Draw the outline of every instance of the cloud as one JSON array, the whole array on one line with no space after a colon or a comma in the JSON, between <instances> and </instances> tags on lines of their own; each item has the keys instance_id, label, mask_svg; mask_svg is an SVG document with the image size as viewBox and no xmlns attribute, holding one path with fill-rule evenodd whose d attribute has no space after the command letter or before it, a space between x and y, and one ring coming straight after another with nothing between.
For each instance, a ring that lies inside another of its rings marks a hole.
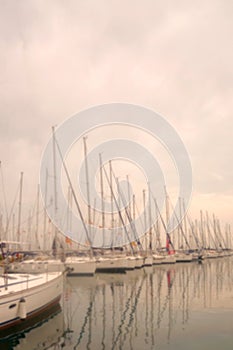
<instances>
[{"instance_id":1,"label":"cloud","mask_svg":"<svg viewBox=\"0 0 233 350\"><path fill-rule=\"evenodd\" d=\"M1 1L0 24L0 87L0 140L1 160L7 164L9 157L19 159L14 165L11 161L10 171L17 175L23 168L31 168L36 186L38 166L43 149L51 132L51 126L58 124L81 109L97 104L116 101L140 104L153 109L165 116L182 137L189 151L193 166L195 191L201 194L214 192L232 195L232 179L233 171L232 160L233 139L232 134L233 120L231 116L233 105L232 99L233 57L232 41L233 29L232 17L233 5L231 1L154 1L86 1Z\"/></svg>"}]
</instances>

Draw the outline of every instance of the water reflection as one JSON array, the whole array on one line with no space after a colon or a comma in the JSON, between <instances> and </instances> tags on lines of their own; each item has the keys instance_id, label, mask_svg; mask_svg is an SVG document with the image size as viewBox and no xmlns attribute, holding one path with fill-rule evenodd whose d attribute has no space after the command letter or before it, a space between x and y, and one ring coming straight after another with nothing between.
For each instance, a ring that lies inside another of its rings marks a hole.
<instances>
[{"instance_id":1,"label":"water reflection","mask_svg":"<svg viewBox=\"0 0 233 350\"><path fill-rule=\"evenodd\" d=\"M232 349L233 337L232 330L233 301L232 297L233 279L233 257L215 260L206 260L201 265L197 263L155 266L128 272L124 274L98 274L93 277L69 277L66 281L63 304L63 311L43 325L24 335L24 339L18 339L14 349L27 349L26 345L34 342L30 349L68 350L73 349L177 349L218 349L220 346L225 349ZM1 343L0 348L4 349Z\"/></svg>"},{"instance_id":2,"label":"water reflection","mask_svg":"<svg viewBox=\"0 0 233 350\"><path fill-rule=\"evenodd\" d=\"M128 272L122 275L99 274L90 279L80 278L67 278L66 297L64 308L64 314L68 327L72 332L67 349L153 349L167 346L179 338L180 333L185 331L187 326L192 323L192 314L200 314L211 309L220 310L233 308L232 295L232 258L206 261L202 264L195 263L187 264L180 264L169 266L157 266L140 270Z\"/></svg>"},{"instance_id":3,"label":"water reflection","mask_svg":"<svg viewBox=\"0 0 233 350\"><path fill-rule=\"evenodd\" d=\"M26 329L23 331L19 332L6 336L0 338L0 349L3 350L12 350L10 349L19 350L47 349L51 346L57 343L59 339L63 334L64 330L63 315L61 311L61 306L58 304L51 308L42 315L37 317L37 321L32 323L32 321L28 322Z\"/></svg>"}]
</instances>

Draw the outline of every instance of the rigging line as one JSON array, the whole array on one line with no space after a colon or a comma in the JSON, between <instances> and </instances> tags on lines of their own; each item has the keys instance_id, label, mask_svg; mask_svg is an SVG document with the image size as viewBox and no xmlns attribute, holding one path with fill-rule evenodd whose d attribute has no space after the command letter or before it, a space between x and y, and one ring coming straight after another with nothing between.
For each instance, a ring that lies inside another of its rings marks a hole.
<instances>
[{"instance_id":1,"label":"rigging line","mask_svg":"<svg viewBox=\"0 0 233 350\"><path fill-rule=\"evenodd\" d=\"M74 201L76 205L79 215L81 219L86 236L90 247L90 250L93 254L92 244L87 227L86 226L82 212L76 196L72 183L70 178L69 173L64 160L62 156L61 150L57 141L54 134L54 139L57 146L58 152L60 156L67 178L68 181L73 195Z\"/></svg>"},{"instance_id":2,"label":"rigging line","mask_svg":"<svg viewBox=\"0 0 233 350\"><path fill-rule=\"evenodd\" d=\"M115 175L112 171L114 179L119 189L119 194L121 195L121 199L122 199L126 215L135 239L139 245L139 246L142 251L142 246L139 238L137 232L135 225L134 220L132 220L131 213L130 215L129 209L127 205L125 196L124 195L120 189L118 180Z\"/></svg>"},{"instance_id":3,"label":"rigging line","mask_svg":"<svg viewBox=\"0 0 233 350\"><path fill-rule=\"evenodd\" d=\"M171 244L173 251L174 249L175 251L174 246L170 238L170 234L167 231L167 226L166 226L160 211L158 207L156 199L154 197L152 191L151 194L155 204L157 212L159 213L159 216L161 220L163 226L167 237L168 237L169 241L169 243Z\"/></svg>"},{"instance_id":4,"label":"rigging line","mask_svg":"<svg viewBox=\"0 0 233 350\"><path fill-rule=\"evenodd\" d=\"M203 246L201 246L197 236L195 233L195 230L194 223L193 223L188 215L186 215L186 216L188 220L189 226L190 224L191 232L192 234L196 243L198 249L201 250L203 249Z\"/></svg>"},{"instance_id":5,"label":"rigging line","mask_svg":"<svg viewBox=\"0 0 233 350\"><path fill-rule=\"evenodd\" d=\"M173 280L168 288L168 292L165 298L164 304L162 306L162 310L161 310L159 315L158 316L158 321L157 326L158 326L157 330L159 329L163 318L164 312L166 311L168 302L169 301L171 297L171 293L172 289L175 279L176 275L174 275ZM155 334L157 333L155 329L155 331L154 335Z\"/></svg>"},{"instance_id":6,"label":"rigging line","mask_svg":"<svg viewBox=\"0 0 233 350\"><path fill-rule=\"evenodd\" d=\"M2 184L2 188L4 202L6 215L6 221L8 221L8 211L6 198L5 187L4 181L3 172L1 164L2 164L0 160L1 179Z\"/></svg>"},{"instance_id":7,"label":"rigging line","mask_svg":"<svg viewBox=\"0 0 233 350\"><path fill-rule=\"evenodd\" d=\"M114 341L112 346L112 350L114 349L117 344L117 343L119 339L122 334L122 329L124 325L126 320L127 312L129 311L130 307L130 303L135 292L136 287L137 283L137 281L136 281L133 288L132 289L131 293L127 300L125 304L125 308L121 318L120 323L118 327L118 333ZM145 279L146 274L144 276L138 290L140 296L140 290L141 292L142 285ZM136 301L137 297L138 293L136 293L135 298ZM136 311L132 308L133 309L132 313L134 313ZM131 314L130 315L131 317Z\"/></svg>"},{"instance_id":8,"label":"rigging line","mask_svg":"<svg viewBox=\"0 0 233 350\"><path fill-rule=\"evenodd\" d=\"M133 232L135 241L137 241L138 244L141 250L142 250L142 245L138 236L138 234L135 225L134 220L132 220L131 214L130 214L128 206L126 204L126 200L122 191L118 191L121 196L123 203L125 212L129 223L132 231ZM115 180L117 185L119 184L118 180L113 173L114 177ZM120 187L118 185L119 189L120 190Z\"/></svg>"},{"instance_id":9,"label":"rigging line","mask_svg":"<svg viewBox=\"0 0 233 350\"><path fill-rule=\"evenodd\" d=\"M139 300L143 285L146 278L146 276L145 274L142 280L141 284L138 289L138 292L136 293L134 305L131 307L132 311L130 314L130 318L128 323L126 327L125 326L126 330L125 333L123 337L123 344L126 339L127 335L129 332L132 325L132 323L134 319L134 314L136 313L137 307Z\"/></svg>"},{"instance_id":10,"label":"rigging line","mask_svg":"<svg viewBox=\"0 0 233 350\"><path fill-rule=\"evenodd\" d=\"M206 225L207 229L207 231L215 246L216 250L218 250L218 247L216 241L213 236L211 232L209 222L209 218L208 213L206 213L207 217ZM209 243L210 245L210 240Z\"/></svg>"},{"instance_id":11,"label":"rigging line","mask_svg":"<svg viewBox=\"0 0 233 350\"><path fill-rule=\"evenodd\" d=\"M143 228L143 223L142 218L140 214L140 212L137 204L135 202L136 209L138 216L138 217L140 221L140 223L142 226Z\"/></svg>"},{"instance_id":12,"label":"rigging line","mask_svg":"<svg viewBox=\"0 0 233 350\"><path fill-rule=\"evenodd\" d=\"M11 216L12 216L16 201L18 196L19 190L19 184L18 186L14 200L9 214L8 220L6 224L5 234L7 233L10 223Z\"/></svg>"},{"instance_id":13,"label":"rigging line","mask_svg":"<svg viewBox=\"0 0 233 350\"><path fill-rule=\"evenodd\" d=\"M31 215L30 214L29 219L34 219L36 214L34 213L35 209L35 207L33 207ZM21 222L22 225L28 222L28 218L24 220ZM41 209L39 212L39 216L42 216L44 209ZM49 205L45 208L48 208L52 205ZM14 228L16 228L17 224L15 224ZM50 219L48 215L47 214L47 218Z\"/></svg>"},{"instance_id":14,"label":"rigging line","mask_svg":"<svg viewBox=\"0 0 233 350\"><path fill-rule=\"evenodd\" d=\"M172 203L168 194L167 195L168 199L170 200L170 204L173 211L175 217L177 221L177 223L181 230L183 236L185 240L185 242L188 248L190 249L190 246L186 237L182 226L179 221L178 217L174 209L174 207Z\"/></svg>"},{"instance_id":15,"label":"rigging line","mask_svg":"<svg viewBox=\"0 0 233 350\"><path fill-rule=\"evenodd\" d=\"M110 185L110 181L106 170L104 164L103 167L104 173L110 188L111 193L113 198L118 211L119 216L123 226L123 229L128 239L129 243L130 243L129 234L128 236L128 231L126 229L124 221L118 204L116 198L116 197L111 186ZM134 252L132 246L130 245L131 250L132 254Z\"/></svg>"},{"instance_id":16,"label":"rigging line","mask_svg":"<svg viewBox=\"0 0 233 350\"><path fill-rule=\"evenodd\" d=\"M93 307L95 302L95 296L97 291L97 287L96 289L95 287L94 294L91 299L91 300L87 309L86 315L84 319L83 326L82 324L81 330L79 334L79 338L78 338L77 342L73 348L73 350L77 349L79 345L80 344L84 334L88 319L90 319L92 312Z\"/></svg>"},{"instance_id":17,"label":"rigging line","mask_svg":"<svg viewBox=\"0 0 233 350\"><path fill-rule=\"evenodd\" d=\"M183 286L181 296L182 297L179 303L178 304L177 311L181 309L182 307L183 299L185 299L185 296L189 286L190 282L191 276L193 276L193 270L194 270L196 266L192 265L190 269L185 277L186 277L186 283L183 284Z\"/></svg>"},{"instance_id":18,"label":"rigging line","mask_svg":"<svg viewBox=\"0 0 233 350\"><path fill-rule=\"evenodd\" d=\"M218 221L219 221L213 214L213 218L214 222L211 221L211 226L214 231L215 235L220 246L222 249L222 244L220 240L221 237L224 244L226 249L226 246L225 241L221 233L220 226L219 228ZM220 239L219 237L220 235Z\"/></svg>"},{"instance_id":19,"label":"rigging line","mask_svg":"<svg viewBox=\"0 0 233 350\"><path fill-rule=\"evenodd\" d=\"M224 237L223 236L221 228L219 219L215 219L217 220L216 224L217 228L219 234L222 239L225 246L224 248L227 249L227 244Z\"/></svg>"}]
</instances>

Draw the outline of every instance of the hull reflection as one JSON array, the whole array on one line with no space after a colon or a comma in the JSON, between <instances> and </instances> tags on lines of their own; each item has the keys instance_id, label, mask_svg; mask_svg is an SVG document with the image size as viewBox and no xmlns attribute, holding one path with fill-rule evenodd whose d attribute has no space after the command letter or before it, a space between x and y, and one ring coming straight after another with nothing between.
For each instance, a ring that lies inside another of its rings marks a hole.
<instances>
[{"instance_id":1,"label":"hull reflection","mask_svg":"<svg viewBox=\"0 0 233 350\"><path fill-rule=\"evenodd\" d=\"M57 304L42 314L32 321L28 321L26 325L24 322L23 331L19 328L21 327L14 328L14 334L7 334L3 332L1 333L0 346L1 350L7 349L8 350L12 349L17 350L47 349L50 346L58 342L59 338L62 336L64 329L63 319L63 315L61 311L61 306Z\"/></svg>"},{"instance_id":2,"label":"hull reflection","mask_svg":"<svg viewBox=\"0 0 233 350\"><path fill-rule=\"evenodd\" d=\"M129 271L125 274L117 274L101 273L89 278L81 277L67 277L63 298L63 310L45 322L27 332L2 340L0 346L1 350L8 349L36 350L43 349L53 350L96 349L126 349L135 350L148 349L152 350L157 349L164 350L175 349L184 350L189 349L193 350L202 349L209 350L218 349L231 350L233 341L233 328L232 324L233 304L232 296L233 290L233 257L207 260L201 263L193 262L189 264L181 263L174 265L155 265L136 270Z\"/></svg>"},{"instance_id":3,"label":"hull reflection","mask_svg":"<svg viewBox=\"0 0 233 350\"><path fill-rule=\"evenodd\" d=\"M207 322L210 309L225 309L233 308L232 295L233 283L233 259L229 258L212 260L202 263L194 262L190 264L181 263L176 265L161 265L130 271L123 275L101 274L89 279L73 278L67 281L65 308L65 319L69 329L69 349L155 349L159 347L166 349L175 341L181 341L183 333L191 327L194 334L197 327L204 327L203 321ZM195 316L200 314L201 320L195 325ZM207 320L202 316L206 314Z\"/></svg>"}]
</instances>

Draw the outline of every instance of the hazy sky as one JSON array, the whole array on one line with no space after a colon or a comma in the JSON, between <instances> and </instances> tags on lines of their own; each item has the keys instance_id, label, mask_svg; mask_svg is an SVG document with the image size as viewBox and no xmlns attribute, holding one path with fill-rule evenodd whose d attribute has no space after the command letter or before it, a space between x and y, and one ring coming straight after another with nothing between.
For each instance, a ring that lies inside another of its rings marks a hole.
<instances>
[{"instance_id":1,"label":"hazy sky","mask_svg":"<svg viewBox=\"0 0 233 350\"><path fill-rule=\"evenodd\" d=\"M165 117L179 133L187 148L192 162L194 182L191 210L197 213L197 208L207 209L211 212L215 212L219 218L232 223L233 185L233 120L232 116L233 104L233 2L229 0L129 0L125 1L99 0L67 0L40 0L0 0L0 153L7 191L14 193L18 185L20 171L24 171L25 199L29 194L35 196L41 156L51 132L51 126L60 124L67 118L83 109L99 104L110 102L127 102L145 106L154 110Z\"/></svg>"}]
</instances>

